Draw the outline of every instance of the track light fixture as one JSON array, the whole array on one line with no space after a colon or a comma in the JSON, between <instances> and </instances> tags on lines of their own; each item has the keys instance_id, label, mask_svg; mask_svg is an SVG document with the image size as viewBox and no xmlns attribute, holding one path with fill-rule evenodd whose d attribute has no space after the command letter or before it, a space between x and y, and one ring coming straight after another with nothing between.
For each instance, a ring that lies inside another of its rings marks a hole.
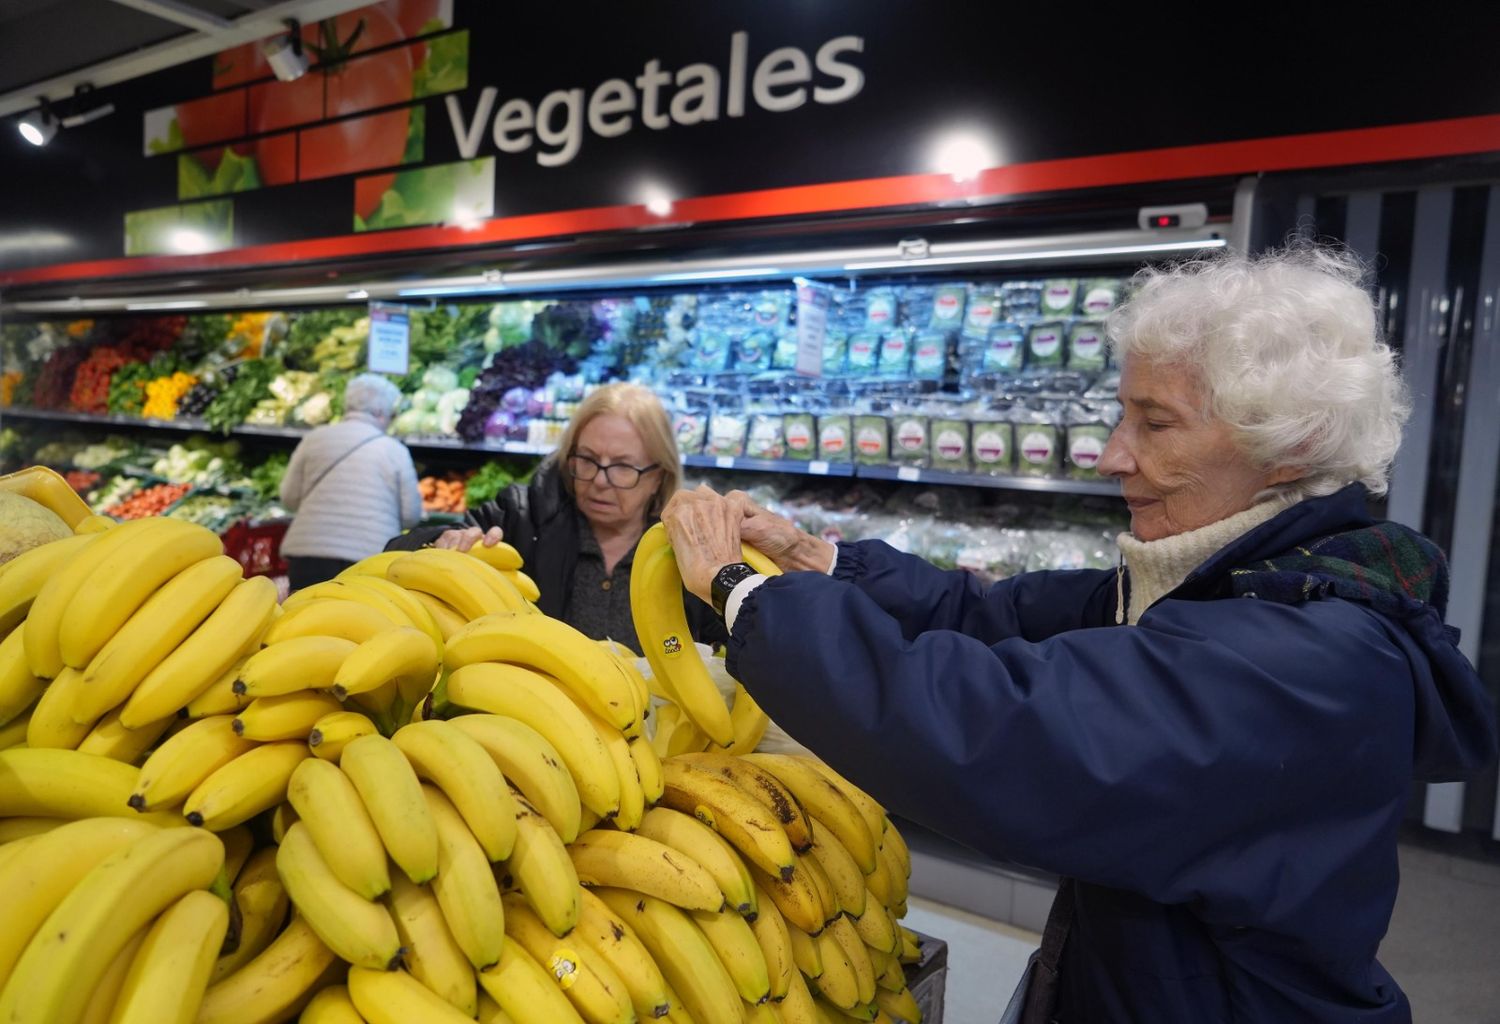
<instances>
[{"instance_id":1,"label":"track light fixture","mask_svg":"<svg viewBox=\"0 0 1500 1024\"><path fill-rule=\"evenodd\" d=\"M303 48L300 20L288 17L284 22L288 30L286 35L273 38L262 43L262 52L277 79L284 81L293 81L303 76L308 70L309 62Z\"/></svg>"},{"instance_id":2,"label":"track light fixture","mask_svg":"<svg viewBox=\"0 0 1500 1024\"><path fill-rule=\"evenodd\" d=\"M43 97L38 108L20 119L17 125L18 130L23 138L33 146L42 147L48 144L57 133L60 127L59 121L47 100Z\"/></svg>"}]
</instances>

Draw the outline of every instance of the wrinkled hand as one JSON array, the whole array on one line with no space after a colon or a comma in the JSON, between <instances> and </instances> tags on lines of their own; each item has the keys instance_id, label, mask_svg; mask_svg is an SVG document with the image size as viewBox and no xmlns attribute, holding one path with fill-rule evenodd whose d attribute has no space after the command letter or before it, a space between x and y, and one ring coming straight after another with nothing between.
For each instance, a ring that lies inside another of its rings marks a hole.
<instances>
[{"instance_id":1,"label":"wrinkled hand","mask_svg":"<svg viewBox=\"0 0 1500 1024\"><path fill-rule=\"evenodd\" d=\"M728 564L742 561L740 527L745 515L740 504L729 500L703 485L692 491L679 490L669 501L661 514L686 590L711 604L711 582L718 570Z\"/></svg>"},{"instance_id":2,"label":"wrinkled hand","mask_svg":"<svg viewBox=\"0 0 1500 1024\"><path fill-rule=\"evenodd\" d=\"M476 527L446 530L437 537L432 546L438 548L452 549L461 552L467 552L477 543L482 542L484 546L492 547L502 540L504 531L499 527L492 527L486 532Z\"/></svg>"},{"instance_id":3,"label":"wrinkled hand","mask_svg":"<svg viewBox=\"0 0 1500 1024\"><path fill-rule=\"evenodd\" d=\"M799 529L788 520L761 507L742 491L732 491L725 498L740 508L744 517L740 530L742 540L765 554L784 572L803 571L826 572L834 557L836 550L834 546Z\"/></svg>"}]
</instances>

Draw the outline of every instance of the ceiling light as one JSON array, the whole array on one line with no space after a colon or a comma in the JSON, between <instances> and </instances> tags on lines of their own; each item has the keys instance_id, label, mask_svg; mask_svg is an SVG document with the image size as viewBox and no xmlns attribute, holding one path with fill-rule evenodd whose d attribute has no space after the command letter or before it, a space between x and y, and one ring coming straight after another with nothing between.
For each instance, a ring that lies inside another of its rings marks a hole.
<instances>
[{"instance_id":1,"label":"ceiling light","mask_svg":"<svg viewBox=\"0 0 1500 1024\"><path fill-rule=\"evenodd\" d=\"M939 138L933 147L931 161L934 171L950 175L957 183L973 180L984 170L998 165L1000 161L993 147L986 138L978 133L967 131L957 131Z\"/></svg>"},{"instance_id":2,"label":"ceiling light","mask_svg":"<svg viewBox=\"0 0 1500 1024\"><path fill-rule=\"evenodd\" d=\"M167 240L169 246L174 252L193 254L205 253L213 250L214 245L211 239L203 232L194 228L180 227L172 230Z\"/></svg>"},{"instance_id":3,"label":"ceiling light","mask_svg":"<svg viewBox=\"0 0 1500 1024\"><path fill-rule=\"evenodd\" d=\"M22 137L33 146L41 147L47 145L58 132L60 125L48 102L44 98L40 107L21 119L17 126Z\"/></svg>"},{"instance_id":4,"label":"ceiling light","mask_svg":"<svg viewBox=\"0 0 1500 1024\"><path fill-rule=\"evenodd\" d=\"M300 22L294 18L289 18L284 20L288 30L287 34L268 40L262 44L262 53L277 79L284 81L295 81L308 71L309 61L303 50Z\"/></svg>"}]
</instances>

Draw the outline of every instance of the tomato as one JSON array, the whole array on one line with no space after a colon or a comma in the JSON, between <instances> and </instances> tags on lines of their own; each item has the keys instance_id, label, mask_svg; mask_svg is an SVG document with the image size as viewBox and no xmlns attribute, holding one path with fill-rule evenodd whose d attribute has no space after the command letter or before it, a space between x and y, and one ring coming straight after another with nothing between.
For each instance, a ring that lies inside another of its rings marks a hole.
<instances>
[{"instance_id":1,"label":"tomato","mask_svg":"<svg viewBox=\"0 0 1500 1024\"><path fill-rule=\"evenodd\" d=\"M353 173L399 164L404 153L411 109L405 108L383 113L353 118L305 130L301 133L300 146L299 180L307 180Z\"/></svg>"},{"instance_id":2,"label":"tomato","mask_svg":"<svg viewBox=\"0 0 1500 1024\"><path fill-rule=\"evenodd\" d=\"M381 5L374 5L338 15L334 22L336 33L336 46L322 58L322 63L331 63L339 58L396 43L407 37L402 25ZM320 37L319 46L325 51L329 51L329 40Z\"/></svg>"},{"instance_id":3,"label":"tomato","mask_svg":"<svg viewBox=\"0 0 1500 1024\"><path fill-rule=\"evenodd\" d=\"M430 26L435 28L438 23L445 27L451 27L451 12L444 18L442 0L384 0L380 7L396 20L400 27L403 38L413 38ZM419 43L411 47L413 66L420 67L425 60L427 52L426 44Z\"/></svg>"},{"instance_id":4,"label":"tomato","mask_svg":"<svg viewBox=\"0 0 1500 1024\"><path fill-rule=\"evenodd\" d=\"M192 150L246 134L246 98L244 89L231 90L175 105L175 115L185 149ZM193 154L210 169L217 166L222 153L221 148Z\"/></svg>"},{"instance_id":5,"label":"tomato","mask_svg":"<svg viewBox=\"0 0 1500 1024\"><path fill-rule=\"evenodd\" d=\"M396 174L394 172L356 179L354 194L355 212L359 218L367 221L378 208L384 193L394 185Z\"/></svg>"},{"instance_id":6,"label":"tomato","mask_svg":"<svg viewBox=\"0 0 1500 1024\"><path fill-rule=\"evenodd\" d=\"M257 41L247 43L222 51L214 56L213 73L213 88L219 89L263 78L271 74Z\"/></svg>"}]
</instances>

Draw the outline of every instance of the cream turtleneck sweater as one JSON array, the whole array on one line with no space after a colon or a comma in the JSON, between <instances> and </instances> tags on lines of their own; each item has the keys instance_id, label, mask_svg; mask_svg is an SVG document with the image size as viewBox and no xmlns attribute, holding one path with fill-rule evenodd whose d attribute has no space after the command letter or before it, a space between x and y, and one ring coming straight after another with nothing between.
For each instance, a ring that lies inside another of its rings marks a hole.
<instances>
[{"instance_id":1,"label":"cream turtleneck sweater","mask_svg":"<svg viewBox=\"0 0 1500 1024\"><path fill-rule=\"evenodd\" d=\"M1205 527L1149 542L1137 540L1128 532L1119 533L1117 540L1125 565L1129 569L1131 584L1127 609L1123 594L1123 572L1119 578L1120 596L1119 600L1116 620L1135 625L1150 606L1181 584L1191 571L1227 545L1295 503L1297 498L1278 496Z\"/></svg>"}]
</instances>

